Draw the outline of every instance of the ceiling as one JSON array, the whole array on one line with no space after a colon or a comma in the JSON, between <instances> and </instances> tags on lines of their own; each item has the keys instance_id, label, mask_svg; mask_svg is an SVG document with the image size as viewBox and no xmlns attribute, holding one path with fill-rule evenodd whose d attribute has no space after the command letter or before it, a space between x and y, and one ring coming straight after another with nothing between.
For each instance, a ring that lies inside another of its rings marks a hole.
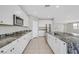
<instances>
[{"instance_id":1,"label":"ceiling","mask_svg":"<svg viewBox=\"0 0 79 59\"><path fill-rule=\"evenodd\" d=\"M58 5L60 6L53 5L45 7L45 5L22 5L21 7L30 15L43 19L55 18L53 19L57 22L63 22L61 23L66 22L73 21L71 22L75 21L79 21L79 6L77 5Z\"/></svg>"}]
</instances>

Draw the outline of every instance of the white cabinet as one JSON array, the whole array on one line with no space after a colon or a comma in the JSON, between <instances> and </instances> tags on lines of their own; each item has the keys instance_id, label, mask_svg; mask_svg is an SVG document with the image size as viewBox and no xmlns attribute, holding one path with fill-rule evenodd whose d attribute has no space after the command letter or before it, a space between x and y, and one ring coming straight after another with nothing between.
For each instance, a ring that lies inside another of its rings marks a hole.
<instances>
[{"instance_id":1,"label":"white cabinet","mask_svg":"<svg viewBox=\"0 0 79 59\"><path fill-rule=\"evenodd\" d=\"M29 34L25 35L19 39L18 38L18 42L16 46L17 50L17 53L22 53L29 42L32 38L32 33L27 33ZM19 48L19 49L18 50L18 48Z\"/></svg>"},{"instance_id":2,"label":"white cabinet","mask_svg":"<svg viewBox=\"0 0 79 59\"><path fill-rule=\"evenodd\" d=\"M12 45L11 43L11 47L7 50L6 54L10 54L15 53L17 49L16 50L16 45Z\"/></svg>"},{"instance_id":3,"label":"white cabinet","mask_svg":"<svg viewBox=\"0 0 79 59\"><path fill-rule=\"evenodd\" d=\"M8 52L7 51L11 48L11 45L7 45L4 47L0 48L0 54L4 54Z\"/></svg>"},{"instance_id":4,"label":"white cabinet","mask_svg":"<svg viewBox=\"0 0 79 59\"><path fill-rule=\"evenodd\" d=\"M47 41L49 45L53 51L54 53L59 54L66 54L67 52L67 43L53 36L54 35L47 34Z\"/></svg>"},{"instance_id":5,"label":"white cabinet","mask_svg":"<svg viewBox=\"0 0 79 59\"><path fill-rule=\"evenodd\" d=\"M5 54L5 53L9 53L10 51L10 49L11 51L13 47L14 49L14 47L17 42L16 40L11 43L1 48L0 49L0 53Z\"/></svg>"},{"instance_id":6,"label":"white cabinet","mask_svg":"<svg viewBox=\"0 0 79 59\"><path fill-rule=\"evenodd\" d=\"M13 14L14 14L20 17L24 20L24 26L27 26L28 24L28 17L19 6L15 5L0 5L0 24L6 24L13 25Z\"/></svg>"},{"instance_id":7,"label":"white cabinet","mask_svg":"<svg viewBox=\"0 0 79 59\"><path fill-rule=\"evenodd\" d=\"M68 53L67 52L66 48L67 50L66 45L67 44L63 41L57 38L55 40L55 46L56 44L55 49L55 53L64 54Z\"/></svg>"},{"instance_id":8,"label":"white cabinet","mask_svg":"<svg viewBox=\"0 0 79 59\"><path fill-rule=\"evenodd\" d=\"M5 54L21 54L24 50L27 45L32 38L32 33L31 32L26 34L25 35L18 39L17 39L9 44L1 48L0 49L0 53Z\"/></svg>"}]
</instances>

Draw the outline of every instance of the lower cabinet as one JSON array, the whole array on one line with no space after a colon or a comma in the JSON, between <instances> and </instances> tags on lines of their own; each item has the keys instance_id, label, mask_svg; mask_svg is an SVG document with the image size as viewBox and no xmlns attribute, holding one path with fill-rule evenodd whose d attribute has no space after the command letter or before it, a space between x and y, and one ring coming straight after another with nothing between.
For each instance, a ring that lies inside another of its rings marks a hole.
<instances>
[{"instance_id":1,"label":"lower cabinet","mask_svg":"<svg viewBox=\"0 0 79 59\"><path fill-rule=\"evenodd\" d=\"M1 48L0 49L0 53L3 54L21 54L24 50L27 45L32 38L32 33L31 32L26 34L25 35L18 39L17 39L9 44Z\"/></svg>"},{"instance_id":2,"label":"lower cabinet","mask_svg":"<svg viewBox=\"0 0 79 59\"><path fill-rule=\"evenodd\" d=\"M14 47L17 42L16 40L7 45L1 48L0 49L0 54L12 53L12 52L14 49Z\"/></svg>"},{"instance_id":3,"label":"lower cabinet","mask_svg":"<svg viewBox=\"0 0 79 59\"><path fill-rule=\"evenodd\" d=\"M55 54L66 54L67 52L67 46L66 42L63 41L57 38L52 35L47 33L47 41L51 49L52 49Z\"/></svg>"}]
</instances>

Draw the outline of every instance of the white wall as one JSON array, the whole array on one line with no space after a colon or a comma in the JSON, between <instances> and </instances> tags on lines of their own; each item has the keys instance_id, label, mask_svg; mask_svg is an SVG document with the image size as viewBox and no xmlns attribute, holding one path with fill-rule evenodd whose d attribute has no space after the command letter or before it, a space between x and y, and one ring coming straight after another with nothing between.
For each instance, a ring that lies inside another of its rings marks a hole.
<instances>
[{"instance_id":1,"label":"white wall","mask_svg":"<svg viewBox=\"0 0 79 59\"><path fill-rule=\"evenodd\" d=\"M47 24L47 26L49 26L49 24L51 24L51 27L52 27L52 20L39 20L39 28L46 28L46 24ZM45 36L45 33L46 31L45 30L39 30L39 36ZM52 28L51 28L52 31ZM49 29L49 28L48 29ZM48 30L49 31L49 30Z\"/></svg>"},{"instance_id":2,"label":"white wall","mask_svg":"<svg viewBox=\"0 0 79 59\"><path fill-rule=\"evenodd\" d=\"M54 21L52 27L53 25L52 29L52 33L54 31L64 32L64 24L60 23L56 23Z\"/></svg>"},{"instance_id":3,"label":"white wall","mask_svg":"<svg viewBox=\"0 0 79 59\"><path fill-rule=\"evenodd\" d=\"M37 20L40 20L36 17L30 15L29 17L28 26L29 24L29 29L33 30L32 29L33 20L39 21Z\"/></svg>"},{"instance_id":4,"label":"white wall","mask_svg":"<svg viewBox=\"0 0 79 59\"><path fill-rule=\"evenodd\" d=\"M29 18L29 23L28 21L29 29L32 30L33 38L36 37L38 37L38 20L40 20L36 17L30 15ZM36 23L36 24L35 25L35 23Z\"/></svg>"},{"instance_id":5,"label":"white wall","mask_svg":"<svg viewBox=\"0 0 79 59\"><path fill-rule=\"evenodd\" d=\"M39 32L38 27L38 20L33 20L32 29L33 37L38 37L38 30Z\"/></svg>"},{"instance_id":6,"label":"white wall","mask_svg":"<svg viewBox=\"0 0 79 59\"><path fill-rule=\"evenodd\" d=\"M75 33L79 34L79 29L74 29L73 27L73 23L67 23L66 25L65 23L64 29L65 27L65 32L74 33Z\"/></svg>"},{"instance_id":7,"label":"white wall","mask_svg":"<svg viewBox=\"0 0 79 59\"><path fill-rule=\"evenodd\" d=\"M3 22L3 24L8 24L13 25L13 14L15 14L20 17L24 19L24 26L28 26L28 17L22 10L19 6L15 5L0 5L0 25L2 20Z\"/></svg>"},{"instance_id":8,"label":"white wall","mask_svg":"<svg viewBox=\"0 0 79 59\"><path fill-rule=\"evenodd\" d=\"M49 20L39 20L39 27L45 27L47 23L48 24L51 24L51 29L52 33L53 31L57 31L64 32L64 24L62 23L56 23L55 21Z\"/></svg>"},{"instance_id":9,"label":"white wall","mask_svg":"<svg viewBox=\"0 0 79 59\"><path fill-rule=\"evenodd\" d=\"M52 20L39 20L39 27L46 27L46 24L52 24Z\"/></svg>"},{"instance_id":10,"label":"white wall","mask_svg":"<svg viewBox=\"0 0 79 59\"><path fill-rule=\"evenodd\" d=\"M0 5L0 24L5 24L13 25L13 14L14 14L18 16L24 20L24 22L23 26L28 26L28 19L29 21L27 14L25 14L21 8L19 6L15 5ZM11 33L18 31L20 31L28 29L29 28L15 26L6 26L0 25L0 34ZM3 20L3 23L2 22Z\"/></svg>"}]
</instances>

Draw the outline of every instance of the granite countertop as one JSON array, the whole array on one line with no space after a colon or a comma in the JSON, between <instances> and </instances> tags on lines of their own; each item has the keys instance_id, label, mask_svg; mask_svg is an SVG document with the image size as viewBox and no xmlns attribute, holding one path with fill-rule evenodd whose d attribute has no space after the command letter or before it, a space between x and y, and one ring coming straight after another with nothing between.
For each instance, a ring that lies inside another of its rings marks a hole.
<instances>
[{"instance_id":1,"label":"granite countertop","mask_svg":"<svg viewBox=\"0 0 79 59\"><path fill-rule=\"evenodd\" d=\"M55 33L58 33L54 35L53 33L49 33L52 34L54 36L67 43L71 43L71 42L75 43L79 43L79 37L71 34L72 33L63 33L59 32L61 33L57 32Z\"/></svg>"},{"instance_id":2,"label":"granite countertop","mask_svg":"<svg viewBox=\"0 0 79 59\"><path fill-rule=\"evenodd\" d=\"M0 48L10 43L24 35L28 33L28 32L24 33L18 35L6 37L2 39L0 39Z\"/></svg>"}]
</instances>

